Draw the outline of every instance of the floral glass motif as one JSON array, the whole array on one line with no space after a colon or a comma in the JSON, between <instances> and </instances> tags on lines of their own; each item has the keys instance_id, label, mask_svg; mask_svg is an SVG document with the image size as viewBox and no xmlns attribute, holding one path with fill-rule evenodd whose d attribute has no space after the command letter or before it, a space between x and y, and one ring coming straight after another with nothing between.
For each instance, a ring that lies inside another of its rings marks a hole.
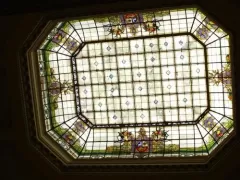
<instances>
[{"instance_id":1,"label":"floral glass motif","mask_svg":"<svg viewBox=\"0 0 240 180\"><path fill-rule=\"evenodd\" d=\"M231 75L230 60L230 56L229 54L225 56L227 64L224 66L222 70L216 69L218 70L213 70L213 71L209 73L211 80L214 85L219 86L221 82L226 89L229 95L228 94L228 99L231 100L232 100L232 80Z\"/></svg>"},{"instance_id":2,"label":"floral glass motif","mask_svg":"<svg viewBox=\"0 0 240 180\"><path fill-rule=\"evenodd\" d=\"M234 131L234 123L232 101L232 78L229 35L225 32L211 19L207 17L197 8L182 8L180 9L154 10L139 12L130 12L100 16L81 18L57 23L38 50L39 69L44 116L44 121L47 133L75 159L108 158L158 158L198 156L207 156L230 134Z\"/></svg>"},{"instance_id":3,"label":"floral glass motif","mask_svg":"<svg viewBox=\"0 0 240 180\"><path fill-rule=\"evenodd\" d=\"M66 48L71 51L75 51L77 49L78 45L76 40L68 39L66 42Z\"/></svg>"},{"instance_id":4,"label":"floral glass motif","mask_svg":"<svg viewBox=\"0 0 240 180\"><path fill-rule=\"evenodd\" d=\"M163 130L160 128L154 131L153 131L151 136L148 136L144 127L141 127L138 132L138 134L135 138L133 134L133 133L126 130L118 133L118 141L116 141L121 143L122 150L123 149L127 152L131 152L136 154L136 156L143 157L145 156L147 152L156 152L162 150L160 147L162 147L163 149L164 143L162 142L167 141L168 134L167 131ZM109 147L107 147L108 152L111 148L113 151L113 148Z\"/></svg>"},{"instance_id":5,"label":"floral glass motif","mask_svg":"<svg viewBox=\"0 0 240 180\"><path fill-rule=\"evenodd\" d=\"M148 22L144 22L143 25L143 29L148 32L151 33L158 32L156 31L160 30L160 22L159 22L155 20Z\"/></svg>"},{"instance_id":6,"label":"floral glass motif","mask_svg":"<svg viewBox=\"0 0 240 180\"><path fill-rule=\"evenodd\" d=\"M215 122L213 117L207 117L207 118L203 120L203 126L207 128L211 128L210 129L214 127L216 123Z\"/></svg>"},{"instance_id":7,"label":"floral glass motif","mask_svg":"<svg viewBox=\"0 0 240 180\"><path fill-rule=\"evenodd\" d=\"M218 26L211 20L207 17L201 13L199 13L202 19L205 19L201 22L203 23L198 27L196 31L196 35L199 39L203 41L204 40L206 40L212 36L212 32L210 31L220 31L222 30L217 30L218 28Z\"/></svg>"},{"instance_id":8,"label":"floral glass motif","mask_svg":"<svg viewBox=\"0 0 240 180\"><path fill-rule=\"evenodd\" d=\"M74 123L74 127L76 131L77 132L81 134L85 132L86 131L86 127L87 127L85 123L83 121L79 120Z\"/></svg>"},{"instance_id":9,"label":"floral glass motif","mask_svg":"<svg viewBox=\"0 0 240 180\"><path fill-rule=\"evenodd\" d=\"M124 26L123 27L120 23L119 25L113 26L105 26L107 32L108 30L109 34L111 34L115 36L116 37L121 37L121 34L123 34L125 29Z\"/></svg>"},{"instance_id":10,"label":"floral glass motif","mask_svg":"<svg viewBox=\"0 0 240 180\"><path fill-rule=\"evenodd\" d=\"M63 139L69 144L73 144L75 141L75 137L69 132L68 132L63 135Z\"/></svg>"},{"instance_id":11,"label":"floral glass motif","mask_svg":"<svg viewBox=\"0 0 240 180\"><path fill-rule=\"evenodd\" d=\"M58 99L60 96L60 94L64 93L65 95L73 92L73 86L71 82L65 80L62 82L61 82L55 77L54 73L54 69L52 67L50 70L50 74L52 74L48 77L49 79L48 87L49 93L49 94L51 97L54 105L54 109L57 109L58 107L58 102L57 104ZM45 81L45 79L43 78L41 78L41 82L42 88L43 90L43 85Z\"/></svg>"},{"instance_id":12,"label":"floral glass motif","mask_svg":"<svg viewBox=\"0 0 240 180\"><path fill-rule=\"evenodd\" d=\"M212 137L213 135L214 140L218 141L225 133L226 131L226 129L222 127L217 127L217 129L213 132Z\"/></svg>"},{"instance_id":13,"label":"floral glass motif","mask_svg":"<svg viewBox=\"0 0 240 180\"><path fill-rule=\"evenodd\" d=\"M57 43L61 43L65 37L66 35L66 33L64 31L60 30L53 36L53 42Z\"/></svg>"},{"instance_id":14,"label":"floral glass motif","mask_svg":"<svg viewBox=\"0 0 240 180\"><path fill-rule=\"evenodd\" d=\"M65 94L70 93L68 92L72 92L72 87L71 83L70 83L66 81L65 81L62 83L56 80L57 81L52 82L49 87L49 91L53 96L57 96L63 92Z\"/></svg>"},{"instance_id":15,"label":"floral glass motif","mask_svg":"<svg viewBox=\"0 0 240 180\"><path fill-rule=\"evenodd\" d=\"M202 121L203 126L209 130L211 134L212 135L208 138L211 140L212 139L215 141L219 141L220 139L228 134L227 132L227 128L231 127L232 126L232 122L230 121L221 122L221 124L217 122L217 121L214 117L210 116L206 116Z\"/></svg>"},{"instance_id":16,"label":"floral glass motif","mask_svg":"<svg viewBox=\"0 0 240 180\"><path fill-rule=\"evenodd\" d=\"M203 28L198 28L196 32L197 34L196 33L197 37L199 37L201 39L207 39L209 36L209 32L207 28L205 27L201 27Z\"/></svg>"}]
</instances>

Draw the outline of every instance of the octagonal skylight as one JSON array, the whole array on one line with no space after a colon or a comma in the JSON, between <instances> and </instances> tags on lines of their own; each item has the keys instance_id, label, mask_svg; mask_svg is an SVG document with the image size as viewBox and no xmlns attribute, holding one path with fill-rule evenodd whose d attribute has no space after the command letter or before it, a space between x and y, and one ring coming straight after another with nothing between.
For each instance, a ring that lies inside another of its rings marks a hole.
<instances>
[{"instance_id":1,"label":"octagonal skylight","mask_svg":"<svg viewBox=\"0 0 240 180\"><path fill-rule=\"evenodd\" d=\"M195 8L172 10L124 13L113 15L97 17L82 18L65 22L59 22L50 33L38 51L42 97L45 117L45 125L47 133L74 158L129 158L142 157L151 158L164 156L208 156L233 130L232 93L229 35L225 32L211 19Z\"/></svg>"}]
</instances>

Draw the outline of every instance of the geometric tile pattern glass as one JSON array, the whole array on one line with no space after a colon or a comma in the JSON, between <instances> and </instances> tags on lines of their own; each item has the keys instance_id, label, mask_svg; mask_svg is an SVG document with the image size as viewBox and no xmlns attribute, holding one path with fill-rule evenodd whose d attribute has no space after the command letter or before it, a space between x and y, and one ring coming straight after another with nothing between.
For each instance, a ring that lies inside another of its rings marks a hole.
<instances>
[{"instance_id":1,"label":"geometric tile pattern glass","mask_svg":"<svg viewBox=\"0 0 240 180\"><path fill-rule=\"evenodd\" d=\"M132 40L96 43L86 45L77 56L77 61L79 85L81 102L81 108L84 109L84 115L94 124L113 124L142 123L172 121L176 122L187 121L193 121L199 117L202 112L207 109L207 95L205 67L204 50L203 46L190 36L186 35L184 36L178 36ZM191 49L187 46L191 43Z\"/></svg>"}]
</instances>

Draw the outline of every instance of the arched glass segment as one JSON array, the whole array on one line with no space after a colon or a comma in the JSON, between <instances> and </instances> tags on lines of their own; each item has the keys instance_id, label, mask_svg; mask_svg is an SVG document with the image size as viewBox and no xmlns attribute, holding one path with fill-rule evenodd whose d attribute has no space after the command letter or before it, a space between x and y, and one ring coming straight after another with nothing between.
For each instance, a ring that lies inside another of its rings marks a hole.
<instances>
[{"instance_id":1,"label":"arched glass segment","mask_svg":"<svg viewBox=\"0 0 240 180\"><path fill-rule=\"evenodd\" d=\"M188 8L184 9L162 10L126 13L77 19L59 23L54 27L38 50L38 56L46 132L63 148L74 158L84 159L95 158L131 158L148 157L208 156L233 130L232 88L230 46L229 35L211 19L196 8Z\"/></svg>"}]
</instances>

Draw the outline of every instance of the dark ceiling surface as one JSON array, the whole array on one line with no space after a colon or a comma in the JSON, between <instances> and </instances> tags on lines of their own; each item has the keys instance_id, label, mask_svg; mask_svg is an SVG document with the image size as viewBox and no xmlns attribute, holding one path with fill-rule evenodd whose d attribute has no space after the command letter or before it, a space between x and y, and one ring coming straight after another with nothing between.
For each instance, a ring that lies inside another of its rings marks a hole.
<instances>
[{"instance_id":1,"label":"dark ceiling surface","mask_svg":"<svg viewBox=\"0 0 240 180\"><path fill-rule=\"evenodd\" d=\"M139 172L130 174L109 172L110 173L68 174L62 174L52 167L46 159L30 145L26 133L26 128L24 120L24 105L21 101L20 81L18 63L19 59L19 51L24 42L42 17L47 15L55 11L63 11L70 8L85 7L93 6L98 7L99 4L110 4L114 8L120 7L121 11L134 9L135 4L142 8L155 8L169 6L197 4L209 13L232 32L234 36L234 62L236 85L237 91L240 92L239 80L240 76L240 51L238 51L240 47L240 7L236 0L203 0L199 1L195 0L177 0L167 1L161 0L155 1L151 0L143 1L132 0L128 1L104 0L100 1L94 0L87 0L83 1L75 0L63 0L53 1L43 0L29 3L25 0L15 3L11 0L1 2L0 7L0 15L1 29L0 27L1 41L0 75L1 81L0 92L2 96L1 99L1 106L0 110L1 116L0 134L1 146L0 151L2 167L0 175L0 179L4 180L33 178L36 179L79 179L83 178L98 179L141 179L145 178L158 179L189 179L193 180L203 179L232 180L239 179L240 165L240 144L235 141L235 146L225 155L219 161L209 172L175 173L167 174L161 171L158 173ZM239 119L236 119L236 124L239 128ZM240 100L239 93L234 99ZM128 6L129 1L132 7ZM239 108L239 101L236 107ZM237 137L239 139L239 132ZM109 11L106 9L106 13Z\"/></svg>"},{"instance_id":2,"label":"dark ceiling surface","mask_svg":"<svg viewBox=\"0 0 240 180\"><path fill-rule=\"evenodd\" d=\"M12 0L8 1L5 1L1 2L0 10L0 15L5 15L22 14L26 13L47 12L55 10L63 9L68 8L74 8L80 6L86 6L90 5L103 4L119 2L121 0L84 0L86 1L80 0L70 0L66 1L62 0L49 0L33 1L27 2L27 0L16 2ZM127 0L129 1L138 1L136 0ZM126 1L126 0L122 1L122 2Z\"/></svg>"},{"instance_id":3,"label":"dark ceiling surface","mask_svg":"<svg viewBox=\"0 0 240 180\"><path fill-rule=\"evenodd\" d=\"M139 0L67 0L69 1L63 0L37 0L33 1L25 0L18 1L12 0L8 0L6 1L2 1L0 4L0 15L6 15L23 14L28 13L45 12L49 12L55 10L62 10L68 8L74 8L82 6L86 6L100 4L108 4L113 3L120 2L123 4L126 2L132 2L137 4ZM173 0L175 5L192 4L192 3L197 4L204 4L204 1L200 0ZM216 7L219 3L223 2L236 7L240 7L239 4L238 0L212 0L207 3L216 3ZM156 0L157 3L161 2L164 5L171 5L172 1L161 0L159 1ZM154 3L156 3L154 1L150 1ZM147 3L150 4L152 3Z\"/></svg>"}]
</instances>

